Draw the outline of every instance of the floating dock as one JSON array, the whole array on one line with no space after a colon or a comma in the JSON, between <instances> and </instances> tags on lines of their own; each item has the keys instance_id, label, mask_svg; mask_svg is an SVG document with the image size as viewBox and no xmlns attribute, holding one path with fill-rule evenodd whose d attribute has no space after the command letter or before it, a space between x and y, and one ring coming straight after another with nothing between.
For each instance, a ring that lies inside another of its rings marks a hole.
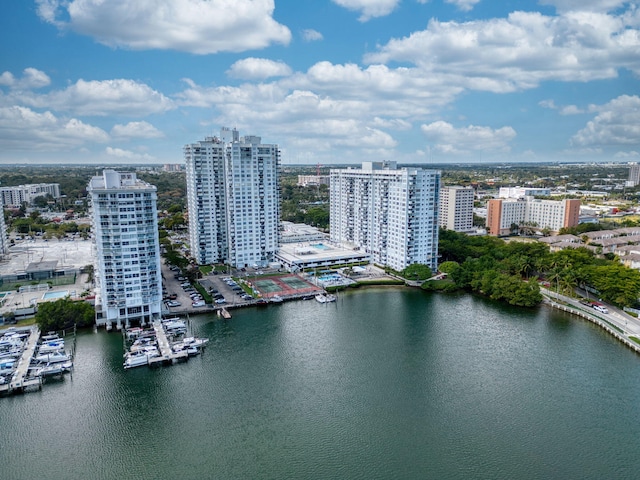
<instances>
[{"instance_id":1,"label":"floating dock","mask_svg":"<svg viewBox=\"0 0 640 480\"><path fill-rule=\"evenodd\" d=\"M9 385L9 391L22 390L29 387L41 385L41 378L28 378L27 376L40 334L38 327L32 327L24 349L18 362L18 366Z\"/></svg>"},{"instance_id":2,"label":"floating dock","mask_svg":"<svg viewBox=\"0 0 640 480\"><path fill-rule=\"evenodd\" d=\"M163 326L161 321L154 321L152 325L154 329L158 346L158 350L160 351L160 356L156 357L150 358L148 364L150 366L165 362L170 363L174 363L175 361L188 358L188 353L185 351L174 352L172 349Z\"/></svg>"}]
</instances>

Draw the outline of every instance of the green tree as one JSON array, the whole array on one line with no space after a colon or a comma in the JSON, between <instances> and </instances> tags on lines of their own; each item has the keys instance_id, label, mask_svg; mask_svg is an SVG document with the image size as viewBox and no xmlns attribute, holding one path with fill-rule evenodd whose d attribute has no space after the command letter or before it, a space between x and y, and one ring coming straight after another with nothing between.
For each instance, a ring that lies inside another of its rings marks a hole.
<instances>
[{"instance_id":1,"label":"green tree","mask_svg":"<svg viewBox=\"0 0 640 480\"><path fill-rule=\"evenodd\" d=\"M408 266L400 272L402 277L408 280L423 281L431 277L432 272L429 266L422 264L416 263Z\"/></svg>"},{"instance_id":2,"label":"green tree","mask_svg":"<svg viewBox=\"0 0 640 480\"><path fill-rule=\"evenodd\" d=\"M74 326L81 327L85 327L93 325L95 320L95 312L93 306L84 301L73 301L68 298L64 298L53 302L46 302L38 305L38 311L35 316L36 322L41 331L45 332L66 329Z\"/></svg>"}]
</instances>

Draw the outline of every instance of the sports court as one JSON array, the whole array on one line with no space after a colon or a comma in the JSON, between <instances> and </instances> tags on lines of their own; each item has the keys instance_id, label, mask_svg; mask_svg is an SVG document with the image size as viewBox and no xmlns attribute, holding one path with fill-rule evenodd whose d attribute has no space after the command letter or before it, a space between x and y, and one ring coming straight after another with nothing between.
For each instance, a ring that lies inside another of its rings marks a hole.
<instances>
[{"instance_id":1,"label":"sports court","mask_svg":"<svg viewBox=\"0 0 640 480\"><path fill-rule=\"evenodd\" d=\"M268 276L257 279L252 282L255 288L257 288L264 298L269 298L275 295L283 297L294 296L305 294L309 294L323 290L322 289L306 281L295 275L279 275L277 276Z\"/></svg>"}]
</instances>

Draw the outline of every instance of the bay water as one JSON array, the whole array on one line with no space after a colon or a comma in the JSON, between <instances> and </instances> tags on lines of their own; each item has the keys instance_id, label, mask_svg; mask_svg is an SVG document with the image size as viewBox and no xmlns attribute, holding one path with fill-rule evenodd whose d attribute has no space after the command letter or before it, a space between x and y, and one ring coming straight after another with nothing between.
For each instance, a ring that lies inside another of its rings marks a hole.
<instances>
[{"instance_id":1,"label":"bay water","mask_svg":"<svg viewBox=\"0 0 640 480\"><path fill-rule=\"evenodd\" d=\"M122 336L102 331L78 334L74 376L46 383L41 391L0 399L0 479L15 479L555 479L638 479L636 456L640 448L640 357L588 322L542 306L536 309L512 308L467 294L441 295L400 288L383 288L340 294L337 303L322 305L312 300L233 311L229 321L210 314L190 318L192 333L211 339L203 355L169 367L122 369Z\"/></svg>"}]
</instances>

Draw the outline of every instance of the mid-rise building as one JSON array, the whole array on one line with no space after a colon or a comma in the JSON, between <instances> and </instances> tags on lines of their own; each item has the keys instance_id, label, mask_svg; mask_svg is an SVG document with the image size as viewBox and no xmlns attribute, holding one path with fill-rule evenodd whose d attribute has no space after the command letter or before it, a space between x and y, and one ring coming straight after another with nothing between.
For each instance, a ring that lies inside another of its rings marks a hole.
<instances>
[{"instance_id":1,"label":"mid-rise building","mask_svg":"<svg viewBox=\"0 0 640 480\"><path fill-rule=\"evenodd\" d=\"M364 162L361 168L333 169L330 173L330 232L332 242L366 251L374 263L387 266L399 271L414 263L426 264L433 269L437 268L438 240L438 207L440 172L415 168L397 168L396 162Z\"/></svg>"},{"instance_id":2,"label":"mid-rise building","mask_svg":"<svg viewBox=\"0 0 640 480\"><path fill-rule=\"evenodd\" d=\"M265 266L272 262L278 249L278 239L280 207L278 178L280 161L280 154L277 144L261 144L261 138L256 136L240 137L238 131L222 128L220 137L208 137L204 140L184 147L186 167L187 195L189 214L189 230L191 253L199 264L228 263L239 268L256 265Z\"/></svg>"},{"instance_id":3,"label":"mid-rise building","mask_svg":"<svg viewBox=\"0 0 640 480\"><path fill-rule=\"evenodd\" d=\"M499 198L516 198L514 199L522 198L526 196L551 196L551 188L524 187L518 187L501 187L499 190Z\"/></svg>"},{"instance_id":4,"label":"mid-rise building","mask_svg":"<svg viewBox=\"0 0 640 480\"><path fill-rule=\"evenodd\" d=\"M298 175L298 180L297 185L305 187L310 186L329 185L330 179L329 175Z\"/></svg>"},{"instance_id":5,"label":"mid-rise building","mask_svg":"<svg viewBox=\"0 0 640 480\"><path fill-rule=\"evenodd\" d=\"M61 197L59 188L59 184L55 183L47 184L32 184L15 186L1 187L0 190L0 197L4 206L12 208L18 208L24 203L31 204L36 197L45 197L49 195L54 199L58 199Z\"/></svg>"},{"instance_id":6,"label":"mid-rise building","mask_svg":"<svg viewBox=\"0 0 640 480\"><path fill-rule=\"evenodd\" d=\"M439 211L439 222L441 227L450 230L458 232L469 232L474 229L473 224L474 191L473 187L453 186L445 186L440 188Z\"/></svg>"},{"instance_id":7,"label":"mid-rise building","mask_svg":"<svg viewBox=\"0 0 640 480\"><path fill-rule=\"evenodd\" d=\"M490 235L507 235L513 231L514 226L527 225L541 230L546 229L557 233L561 228L575 226L579 224L580 201L575 199L558 201L536 199L531 196L518 199L491 199L487 205L487 219L486 226Z\"/></svg>"},{"instance_id":8,"label":"mid-rise building","mask_svg":"<svg viewBox=\"0 0 640 480\"><path fill-rule=\"evenodd\" d=\"M92 208L92 227L96 248L95 278L96 282L96 325L125 326L136 324L143 325L160 318L162 311L162 284L157 215L157 200L156 187L137 178L135 173L104 170L102 175L93 177L87 188Z\"/></svg>"}]
</instances>

